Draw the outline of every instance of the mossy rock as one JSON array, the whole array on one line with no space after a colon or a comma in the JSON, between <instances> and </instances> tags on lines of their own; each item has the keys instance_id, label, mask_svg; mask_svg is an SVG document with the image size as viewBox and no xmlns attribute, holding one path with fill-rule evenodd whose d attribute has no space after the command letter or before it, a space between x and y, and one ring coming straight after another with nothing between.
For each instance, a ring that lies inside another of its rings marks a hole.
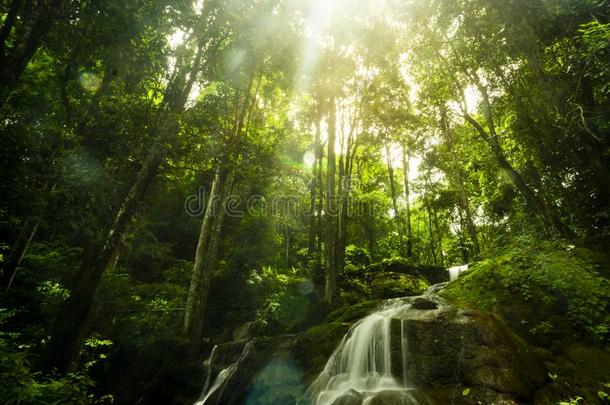
<instances>
[{"instance_id":1,"label":"mossy rock","mask_svg":"<svg viewBox=\"0 0 610 405\"><path fill-rule=\"evenodd\" d=\"M424 279L422 277L406 274L388 272L375 275L370 283L374 298L386 299L420 295L424 293L430 286L428 282Z\"/></svg>"},{"instance_id":2,"label":"mossy rock","mask_svg":"<svg viewBox=\"0 0 610 405\"><path fill-rule=\"evenodd\" d=\"M415 263L405 258L390 258L364 268L362 274L369 276L380 273L399 273L422 277L430 284L434 284L446 281L449 281L449 275L446 269L442 267Z\"/></svg>"},{"instance_id":3,"label":"mossy rock","mask_svg":"<svg viewBox=\"0 0 610 405\"><path fill-rule=\"evenodd\" d=\"M357 304L340 308L334 311L326 317L325 321L326 323L335 322L340 322L344 323L351 322L355 322L365 317L370 314L381 304L381 300L368 300L370 301L361 302Z\"/></svg>"},{"instance_id":4,"label":"mossy rock","mask_svg":"<svg viewBox=\"0 0 610 405\"><path fill-rule=\"evenodd\" d=\"M448 285L441 295L460 306L492 312L507 322L509 326L530 343L539 346L564 345L565 341L576 341L583 339L595 344L610 342L610 282L598 272L600 265L590 259L587 249L575 250L571 248L549 243L541 243L533 246L508 248L504 254L473 265L471 271Z\"/></svg>"},{"instance_id":5,"label":"mossy rock","mask_svg":"<svg viewBox=\"0 0 610 405\"><path fill-rule=\"evenodd\" d=\"M339 292L340 300L346 305L351 305L359 303L363 301L370 301L373 297L373 293L371 288L366 282L361 279L357 278L349 278L343 280L340 287L340 294Z\"/></svg>"},{"instance_id":6,"label":"mossy rock","mask_svg":"<svg viewBox=\"0 0 610 405\"><path fill-rule=\"evenodd\" d=\"M331 322L312 327L299 335L294 345L294 355L301 365L304 372L304 378L309 385L323 369L328 359L350 327L352 323L342 322Z\"/></svg>"}]
</instances>

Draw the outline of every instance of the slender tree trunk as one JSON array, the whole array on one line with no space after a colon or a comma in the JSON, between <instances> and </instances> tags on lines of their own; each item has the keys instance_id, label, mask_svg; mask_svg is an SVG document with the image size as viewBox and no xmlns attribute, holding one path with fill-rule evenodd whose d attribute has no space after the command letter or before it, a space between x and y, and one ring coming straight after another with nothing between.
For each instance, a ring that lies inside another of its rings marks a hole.
<instances>
[{"instance_id":1,"label":"slender tree trunk","mask_svg":"<svg viewBox=\"0 0 610 405\"><path fill-rule=\"evenodd\" d=\"M218 248L226 209L224 205L233 183L233 173L223 174L219 167L216 172L208 198L208 203L201 226L189 292L187 301L183 332L188 344L190 354L194 355L198 354L201 347L205 310L213 276L217 263Z\"/></svg>"},{"instance_id":2,"label":"slender tree trunk","mask_svg":"<svg viewBox=\"0 0 610 405\"><path fill-rule=\"evenodd\" d=\"M409 168L410 161L410 157L406 145L402 145L402 154L404 173L404 190L406 205L405 209L406 223L406 254L408 258L413 258L413 247L412 234L411 217L410 194Z\"/></svg>"},{"instance_id":3,"label":"slender tree trunk","mask_svg":"<svg viewBox=\"0 0 610 405\"><path fill-rule=\"evenodd\" d=\"M83 261L80 272L83 276L78 284L74 287L68 300L62 305L51 332L51 337L47 350L45 361L46 368L50 369L55 367L62 371L66 371L78 353L86 319L92 306L94 296L103 274L108 267L117 248L136 212L139 204L153 180L164 155L165 148L162 143L158 142L140 170L136 180L118 212L113 225L106 236L104 244L99 253L94 255Z\"/></svg>"},{"instance_id":4,"label":"slender tree trunk","mask_svg":"<svg viewBox=\"0 0 610 405\"><path fill-rule=\"evenodd\" d=\"M353 162L353 155L356 150L352 150L353 146L353 141L354 127L352 124L348 137L344 156L341 157L341 162L339 194L339 200L340 202L337 244L337 270L338 274L342 274L345 266L345 257L346 251L348 222L349 216L349 205L351 189L351 178Z\"/></svg>"},{"instance_id":5,"label":"slender tree trunk","mask_svg":"<svg viewBox=\"0 0 610 405\"><path fill-rule=\"evenodd\" d=\"M9 291L22 260L38 228L40 221L36 218L29 218L22 226L15 242L3 267L2 280L0 286L5 292Z\"/></svg>"},{"instance_id":6,"label":"slender tree trunk","mask_svg":"<svg viewBox=\"0 0 610 405\"><path fill-rule=\"evenodd\" d=\"M317 238L316 253L319 265L321 265L322 259L322 253L323 231L323 214L324 200L323 177L323 162L324 154L323 147L320 143L319 148L319 153L317 161L317 174L318 194L317 198L318 200L316 209L317 215L316 214L317 221L316 240Z\"/></svg>"},{"instance_id":7,"label":"slender tree trunk","mask_svg":"<svg viewBox=\"0 0 610 405\"><path fill-rule=\"evenodd\" d=\"M392 164L391 159L390 149L386 141L384 140L387 158L387 165L389 177L391 196L393 205L394 213L394 218L399 238L399 251L402 256L406 255L402 224L401 224L398 206L397 201L398 196L397 195L395 180L394 175L394 169Z\"/></svg>"},{"instance_id":8,"label":"slender tree trunk","mask_svg":"<svg viewBox=\"0 0 610 405\"><path fill-rule=\"evenodd\" d=\"M207 208L203 219L198 242L187 303L183 328L183 332L188 344L188 355L198 355L201 348L205 311L213 274L217 264L218 249L222 227L227 208L226 203L232 190L235 173L233 168L226 171L218 166L212 185ZM255 73L252 69L244 98L238 96L235 100L235 118L232 142L239 142L241 134L247 134L251 117L261 82L260 77L252 95ZM232 152L228 152L222 157L223 162L229 161ZM230 151L232 147L225 148Z\"/></svg>"},{"instance_id":9,"label":"slender tree trunk","mask_svg":"<svg viewBox=\"0 0 610 405\"><path fill-rule=\"evenodd\" d=\"M336 196L336 183L335 179L336 175L335 149L336 133L336 111L335 98L331 97L329 103L328 131L327 184L326 217L326 258L325 281L325 288L324 299L328 304L332 303L336 291L337 285L336 248L336 225L337 221Z\"/></svg>"},{"instance_id":10,"label":"slender tree trunk","mask_svg":"<svg viewBox=\"0 0 610 405\"><path fill-rule=\"evenodd\" d=\"M426 211L428 218L428 222L427 224L429 232L429 239L430 249L432 260L432 264L437 265L437 253L435 239L434 231L433 216L430 198L429 193L428 179L426 179L425 188L425 200L424 202ZM429 179L429 173L428 176Z\"/></svg>"},{"instance_id":11,"label":"slender tree trunk","mask_svg":"<svg viewBox=\"0 0 610 405\"><path fill-rule=\"evenodd\" d=\"M441 115L441 129L450 153L452 162L453 172L450 176L454 181L458 191L459 200L459 204L464 214L464 220L472 245L472 256L477 259L480 255L480 247L478 239L478 233L474 221L469 199L466 190L462 169L457 157L454 146L453 138L447 117L447 112L444 105L440 107Z\"/></svg>"},{"instance_id":12,"label":"slender tree trunk","mask_svg":"<svg viewBox=\"0 0 610 405\"><path fill-rule=\"evenodd\" d=\"M431 207L433 215L435 232L437 236L437 243L439 259L439 265L444 266L445 259L445 255L443 249L443 233L441 232L438 217L438 211L433 207Z\"/></svg>"},{"instance_id":13,"label":"slender tree trunk","mask_svg":"<svg viewBox=\"0 0 610 405\"><path fill-rule=\"evenodd\" d=\"M315 161L312 170L312 180L310 186L309 234L308 243L308 255L311 257L314 253L316 249L316 230L317 218L315 214L316 212L316 201L320 184L318 181L318 164L321 160L320 154L321 144L321 138L319 121L317 119L315 125L316 126L314 144Z\"/></svg>"}]
</instances>

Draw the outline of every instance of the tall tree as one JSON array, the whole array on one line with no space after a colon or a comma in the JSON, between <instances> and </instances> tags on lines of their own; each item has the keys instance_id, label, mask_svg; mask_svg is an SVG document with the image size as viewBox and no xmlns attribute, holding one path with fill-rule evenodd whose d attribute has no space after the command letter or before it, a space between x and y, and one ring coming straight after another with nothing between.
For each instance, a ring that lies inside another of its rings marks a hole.
<instances>
[{"instance_id":1,"label":"tall tree","mask_svg":"<svg viewBox=\"0 0 610 405\"><path fill-rule=\"evenodd\" d=\"M139 206L154 179L167 151L167 145L178 133L178 118L185 108L187 100L201 67L204 49L204 45L199 40L195 52L179 61L176 73L168 86L161 108L160 121L157 128L157 138L141 167L132 186L115 215L114 222L109 229L103 242L93 254L83 260L80 272L81 274L68 299L63 303L52 329L45 357L45 365L47 369L56 368L66 371L78 353L85 328L86 321L93 303L95 292L119 245L136 214Z\"/></svg>"}]
</instances>

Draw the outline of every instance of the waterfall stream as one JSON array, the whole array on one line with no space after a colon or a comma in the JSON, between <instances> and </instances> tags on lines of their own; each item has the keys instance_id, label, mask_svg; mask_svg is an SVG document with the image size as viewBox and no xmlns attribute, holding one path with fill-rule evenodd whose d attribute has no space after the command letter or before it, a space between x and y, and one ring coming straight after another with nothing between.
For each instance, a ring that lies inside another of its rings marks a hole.
<instances>
[{"instance_id":1,"label":"waterfall stream","mask_svg":"<svg viewBox=\"0 0 610 405\"><path fill-rule=\"evenodd\" d=\"M411 310L411 303L418 297L408 297L386 301L381 308L354 324L329 359L324 369L307 391L306 396L315 405L332 405L340 397L349 392L355 392L365 398L363 404L367 403L367 396L384 391L399 391L406 394L416 388L408 381L408 365L405 322L400 320L399 337L395 330L392 335L392 322L402 318L401 314ZM427 299L444 287L446 282L432 287L426 293ZM399 343L393 340L399 338Z\"/></svg>"},{"instance_id":2,"label":"waterfall stream","mask_svg":"<svg viewBox=\"0 0 610 405\"><path fill-rule=\"evenodd\" d=\"M245 346L238 360L234 363L219 372L210 388L210 383L212 374L217 346L214 347L208 360L206 366L206 371L207 375L205 385L201 395L194 405L202 405L217 404L219 398L221 398L226 387L235 373L239 368L244 359L248 356L254 345L252 341L250 341Z\"/></svg>"},{"instance_id":3,"label":"waterfall stream","mask_svg":"<svg viewBox=\"0 0 610 405\"><path fill-rule=\"evenodd\" d=\"M458 279L459 275L463 272L467 271L469 268L469 264L465 264L465 265L451 267L447 269L449 273L450 279L450 281L454 281Z\"/></svg>"}]
</instances>

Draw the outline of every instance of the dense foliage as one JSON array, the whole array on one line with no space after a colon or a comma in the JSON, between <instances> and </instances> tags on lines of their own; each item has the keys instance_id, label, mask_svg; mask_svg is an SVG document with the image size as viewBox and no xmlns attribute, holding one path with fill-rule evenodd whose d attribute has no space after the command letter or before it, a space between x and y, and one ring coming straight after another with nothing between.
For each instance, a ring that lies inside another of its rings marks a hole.
<instances>
[{"instance_id":1,"label":"dense foliage","mask_svg":"<svg viewBox=\"0 0 610 405\"><path fill-rule=\"evenodd\" d=\"M137 403L172 363L202 357L214 344L243 335L276 335L301 331L341 306L424 291L430 284L412 275L387 270L393 266L448 266L474 262L471 273L449 287L445 295L461 304L495 312L534 344L583 339L596 346L609 343L609 260L601 253L610 243L610 25L607 0L246 0L236 1L0 0L0 377L1 403Z\"/></svg>"}]
</instances>

